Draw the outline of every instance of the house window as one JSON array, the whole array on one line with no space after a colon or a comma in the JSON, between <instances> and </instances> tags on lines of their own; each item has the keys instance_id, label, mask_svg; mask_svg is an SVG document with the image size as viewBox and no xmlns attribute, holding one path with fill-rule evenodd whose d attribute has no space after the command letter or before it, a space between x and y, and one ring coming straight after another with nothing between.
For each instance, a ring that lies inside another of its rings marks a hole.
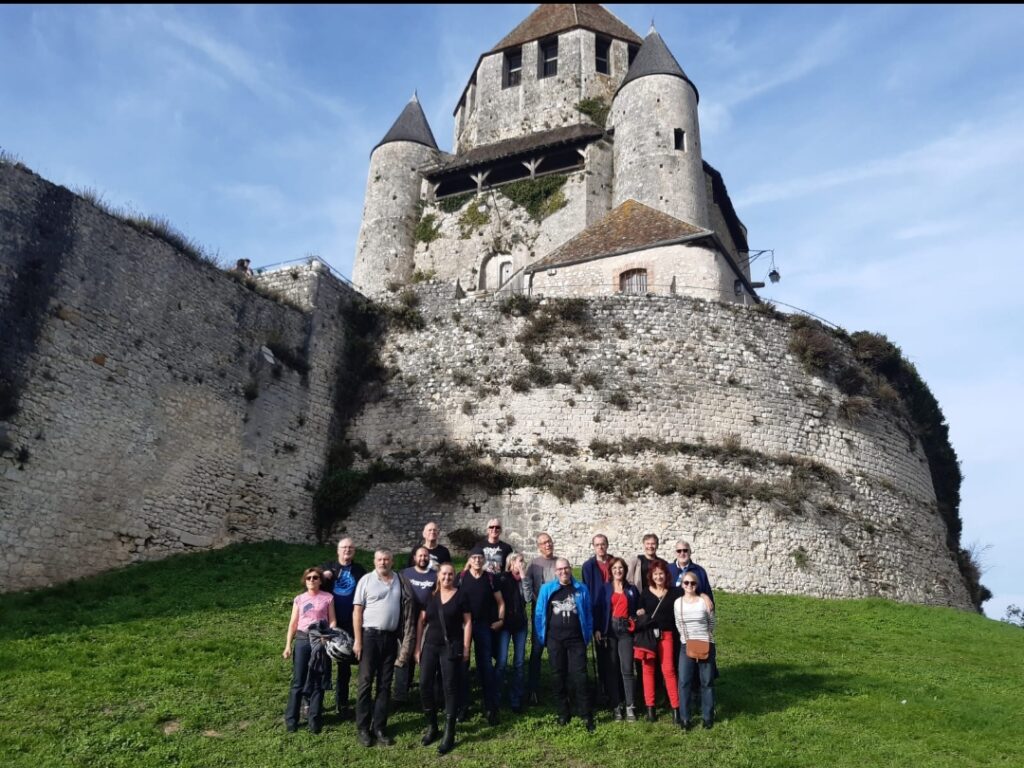
<instances>
[{"instance_id":1,"label":"house window","mask_svg":"<svg viewBox=\"0 0 1024 768\"><path fill-rule=\"evenodd\" d=\"M539 42L539 64L538 69L540 79L557 75L558 55L558 38L552 38Z\"/></svg>"},{"instance_id":2,"label":"house window","mask_svg":"<svg viewBox=\"0 0 1024 768\"><path fill-rule=\"evenodd\" d=\"M504 55L504 66L503 87L506 88L519 86L521 81L522 59L522 54L521 47L517 49L506 51Z\"/></svg>"},{"instance_id":3,"label":"house window","mask_svg":"<svg viewBox=\"0 0 1024 768\"><path fill-rule=\"evenodd\" d=\"M639 51L639 47L635 45L628 45L628 65L632 65Z\"/></svg>"},{"instance_id":4,"label":"house window","mask_svg":"<svg viewBox=\"0 0 1024 768\"><path fill-rule=\"evenodd\" d=\"M674 149L685 152L686 150L686 140L685 131L678 128L674 130Z\"/></svg>"},{"instance_id":5,"label":"house window","mask_svg":"<svg viewBox=\"0 0 1024 768\"><path fill-rule=\"evenodd\" d=\"M647 293L647 269L632 269L624 272L620 274L620 292L624 294L635 295L643 295Z\"/></svg>"},{"instance_id":6,"label":"house window","mask_svg":"<svg viewBox=\"0 0 1024 768\"><path fill-rule=\"evenodd\" d=\"M606 74L610 74L610 51L611 39L597 36L595 44L595 69L597 73Z\"/></svg>"}]
</instances>

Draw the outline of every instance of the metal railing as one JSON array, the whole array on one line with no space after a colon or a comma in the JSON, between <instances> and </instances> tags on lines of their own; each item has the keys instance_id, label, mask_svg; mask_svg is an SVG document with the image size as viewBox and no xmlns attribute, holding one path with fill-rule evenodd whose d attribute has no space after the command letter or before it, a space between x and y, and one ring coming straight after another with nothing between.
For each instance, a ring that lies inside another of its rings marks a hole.
<instances>
[{"instance_id":1,"label":"metal railing","mask_svg":"<svg viewBox=\"0 0 1024 768\"><path fill-rule=\"evenodd\" d=\"M308 256L264 265L252 269L256 275L262 275L265 271L297 263L311 264L314 262L318 262L326 267L331 274L347 286L360 293L362 292L351 280L319 256Z\"/></svg>"}]
</instances>

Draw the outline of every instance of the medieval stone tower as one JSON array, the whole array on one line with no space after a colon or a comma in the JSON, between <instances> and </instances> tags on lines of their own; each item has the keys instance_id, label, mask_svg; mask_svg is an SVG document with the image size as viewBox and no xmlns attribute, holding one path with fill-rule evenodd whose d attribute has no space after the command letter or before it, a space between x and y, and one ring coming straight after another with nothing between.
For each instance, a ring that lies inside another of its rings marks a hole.
<instances>
[{"instance_id":1,"label":"medieval stone tower","mask_svg":"<svg viewBox=\"0 0 1024 768\"><path fill-rule=\"evenodd\" d=\"M477 61L454 112L454 152L439 152L418 102L414 98L372 154L353 282L372 296L407 282L415 270L453 282L472 293L522 292L552 296L627 293L683 294L728 301L756 301L748 276L746 231L733 209L720 174L702 160L696 89L653 26L644 40L602 6L575 4L542 5ZM613 247L603 247L609 228L635 234Z\"/></svg>"}]
</instances>

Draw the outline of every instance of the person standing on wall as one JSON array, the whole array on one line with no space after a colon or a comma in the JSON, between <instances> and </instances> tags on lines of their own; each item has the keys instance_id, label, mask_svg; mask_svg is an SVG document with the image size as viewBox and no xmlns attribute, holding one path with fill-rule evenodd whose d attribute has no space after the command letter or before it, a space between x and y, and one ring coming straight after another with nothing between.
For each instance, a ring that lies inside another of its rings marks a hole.
<instances>
[{"instance_id":1,"label":"person standing on wall","mask_svg":"<svg viewBox=\"0 0 1024 768\"><path fill-rule=\"evenodd\" d=\"M434 591L437 581L437 571L430 568L429 550L421 546L413 552L413 565L401 571L401 575L411 588L414 602L413 610L417 619L428 598ZM404 666L396 666L394 677L394 687L393 700L396 705L404 703L408 700L410 683L413 679L415 664L414 658L410 658Z\"/></svg>"},{"instance_id":2,"label":"person standing on wall","mask_svg":"<svg viewBox=\"0 0 1024 768\"><path fill-rule=\"evenodd\" d=\"M570 563L566 558L556 558L556 579L543 584L536 602L535 621L535 636L541 644L546 644L553 673L559 725L565 726L570 721L571 699L575 699L576 714L585 721L587 731L594 732L595 726L590 700L587 676L586 652L592 633L590 596L586 586L573 578Z\"/></svg>"},{"instance_id":3,"label":"person standing on wall","mask_svg":"<svg viewBox=\"0 0 1024 768\"><path fill-rule=\"evenodd\" d=\"M307 590L293 598L291 615L287 630L283 658L293 658L292 682L285 714L286 729L294 733L297 729L303 692L306 687L312 650L308 635L309 628L324 619L333 628L337 624L334 609L334 602L330 593L321 591L322 571L314 567L304 570L302 582ZM322 726L321 716L323 693L323 688L318 685L313 687L309 697L308 723L311 732L319 733Z\"/></svg>"},{"instance_id":4,"label":"person standing on wall","mask_svg":"<svg viewBox=\"0 0 1024 768\"><path fill-rule=\"evenodd\" d=\"M436 699L434 680L441 675L445 713L445 730L437 752L442 755L450 751L454 746L460 683L464 665L468 665L472 633L472 617L457 587L454 566L449 561L439 566L436 589L428 599L419 616L415 659L421 664L420 692L428 726L421 742L426 747L438 738L438 703Z\"/></svg>"},{"instance_id":5,"label":"person standing on wall","mask_svg":"<svg viewBox=\"0 0 1024 768\"><path fill-rule=\"evenodd\" d=\"M582 581L587 587L592 598L596 601L600 586L610 580L610 564L613 558L608 554L609 542L607 536L600 532L592 537L592 545L595 555L583 563L582 570ZM598 691L600 696L607 700L612 698L611 694L606 688L607 671L605 655L598 646L598 636L595 631L594 642L594 651L597 662Z\"/></svg>"},{"instance_id":6,"label":"person standing on wall","mask_svg":"<svg viewBox=\"0 0 1024 768\"><path fill-rule=\"evenodd\" d=\"M436 572L441 564L452 561L451 554L447 547L439 543L440 528L436 522L430 521L424 527L422 534L423 538L421 544L413 548L407 562L410 567L414 564L416 552L421 546L427 549L430 569Z\"/></svg>"},{"instance_id":7,"label":"person standing on wall","mask_svg":"<svg viewBox=\"0 0 1024 768\"><path fill-rule=\"evenodd\" d=\"M495 670L492 652L492 638L503 626L505 615L505 605L498 585L492 575L484 570L484 554L481 547L477 546L471 551L468 561L468 569L461 574L459 589L472 620L472 638L476 662L488 723L493 726L498 724L498 691L495 679ZM470 687L468 659L464 669L460 714L460 720L467 717Z\"/></svg>"},{"instance_id":8,"label":"person standing on wall","mask_svg":"<svg viewBox=\"0 0 1024 768\"><path fill-rule=\"evenodd\" d=\"M554 580L556 576L553 538L546 532L541 532L536 538L539 556L533 559L527 569L526 575L532 595L538 596L543 585ZM539 704L539 696L540 676L544 643L540 641L535 632L531 646L527 685L527 699L530 704ZM536 605L535 601L533 617L535 628Z\"/></svg>"},{"instance_id":9,"label":"person standing on wall","mask_svg":"<svg viewBox=\"0 0 1024 768\"><path fill-rule=\"evenodd\" d=\"M403 656L411 652L414 639L414 621L411 588L403 588L403 579L392 570L393 555L389 549L377 549L374 558L375 569L360 580L355 590L353 614L354 641L353 650L359 662L356 715L358 739L363 746L372 747L374 740L387 747L395 743L386 732L389 710L391 685L396 663L404 663Z\"/></svg>"},{"instance_id":10,"label":"person standing on wall","mask_svg":"<svg viewBox=\"0 0 1024 768\"><path fill-rule=\"evenodd\" d=\"M324 580L323 589L333 595L335 613L338 627L353 635L353 596L359 580L366 575L365 569L353 560L356 551L353 540L345 536L337 544L337 560L325 563L321 566ZM349 704L349 688L351 676L351 665L341 662L337 662L336 708L342 720L353 718L353 712Z\"/></svg>"}]
</instances>

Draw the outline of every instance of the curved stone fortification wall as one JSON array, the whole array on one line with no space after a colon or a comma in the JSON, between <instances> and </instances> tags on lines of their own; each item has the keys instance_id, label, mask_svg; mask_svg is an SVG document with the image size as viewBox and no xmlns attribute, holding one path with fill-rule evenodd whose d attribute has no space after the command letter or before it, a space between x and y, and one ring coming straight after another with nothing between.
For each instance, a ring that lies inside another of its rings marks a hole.
<instances>
[{"instance_id":1,"label":"curved stone fortification wall","mask_svg":"<svg viewBox=\"0 0 1024 768\"><path fill-rule=\"evenodd\" d=\"M0 591L46 586L132 562L247 540L278 539L305 541L312 539L311 494L322 465L332 418L334 376L343 330L335 318L343 290L314 263L284 270L266 280L307 310L314 304L325 307L323 316L257 294L213 266L191 258L157 238L139 232L64 189L11 165L0 164L0 350L5 376L12 373L14 386L6 388L0 424Z\"/></svg>"},{"instance_id":2,"label":"curved stone fortification wall","mask_svg":"<svg viewBox=\"0 0 1024 768\"><path fill-rule=\"evenodd\" d=\"M436 517L447 532L464 526L482 532L488 516L502 517L509 543L533 554L532 538L542 529L553 533L557 551L578 563L588 556L591 534L608 533L612 551L629 557L640 551L642 534L652 530L663 539L662 555L677 537L690 540L717 587L748 592L797 593L833 597L879 595L905 601L971 607L963 582L946 544L925 457L910 428L893 412L845 398L831 383L808 374L789 351L791 329L786 321L754 309L673 297L622 297L542 305L525 318L503 313L499 300L451 302L449 286L421 286L423 331L390 331L381 358L392 370L385 397L366 406L349 427L348 439L363 456L356 469L380 459L403 472L404 479L377 484L336 528L355 536L362 547L381 542L404 550L417 539L424 520Z\"/></svg>"}]
</instances>

